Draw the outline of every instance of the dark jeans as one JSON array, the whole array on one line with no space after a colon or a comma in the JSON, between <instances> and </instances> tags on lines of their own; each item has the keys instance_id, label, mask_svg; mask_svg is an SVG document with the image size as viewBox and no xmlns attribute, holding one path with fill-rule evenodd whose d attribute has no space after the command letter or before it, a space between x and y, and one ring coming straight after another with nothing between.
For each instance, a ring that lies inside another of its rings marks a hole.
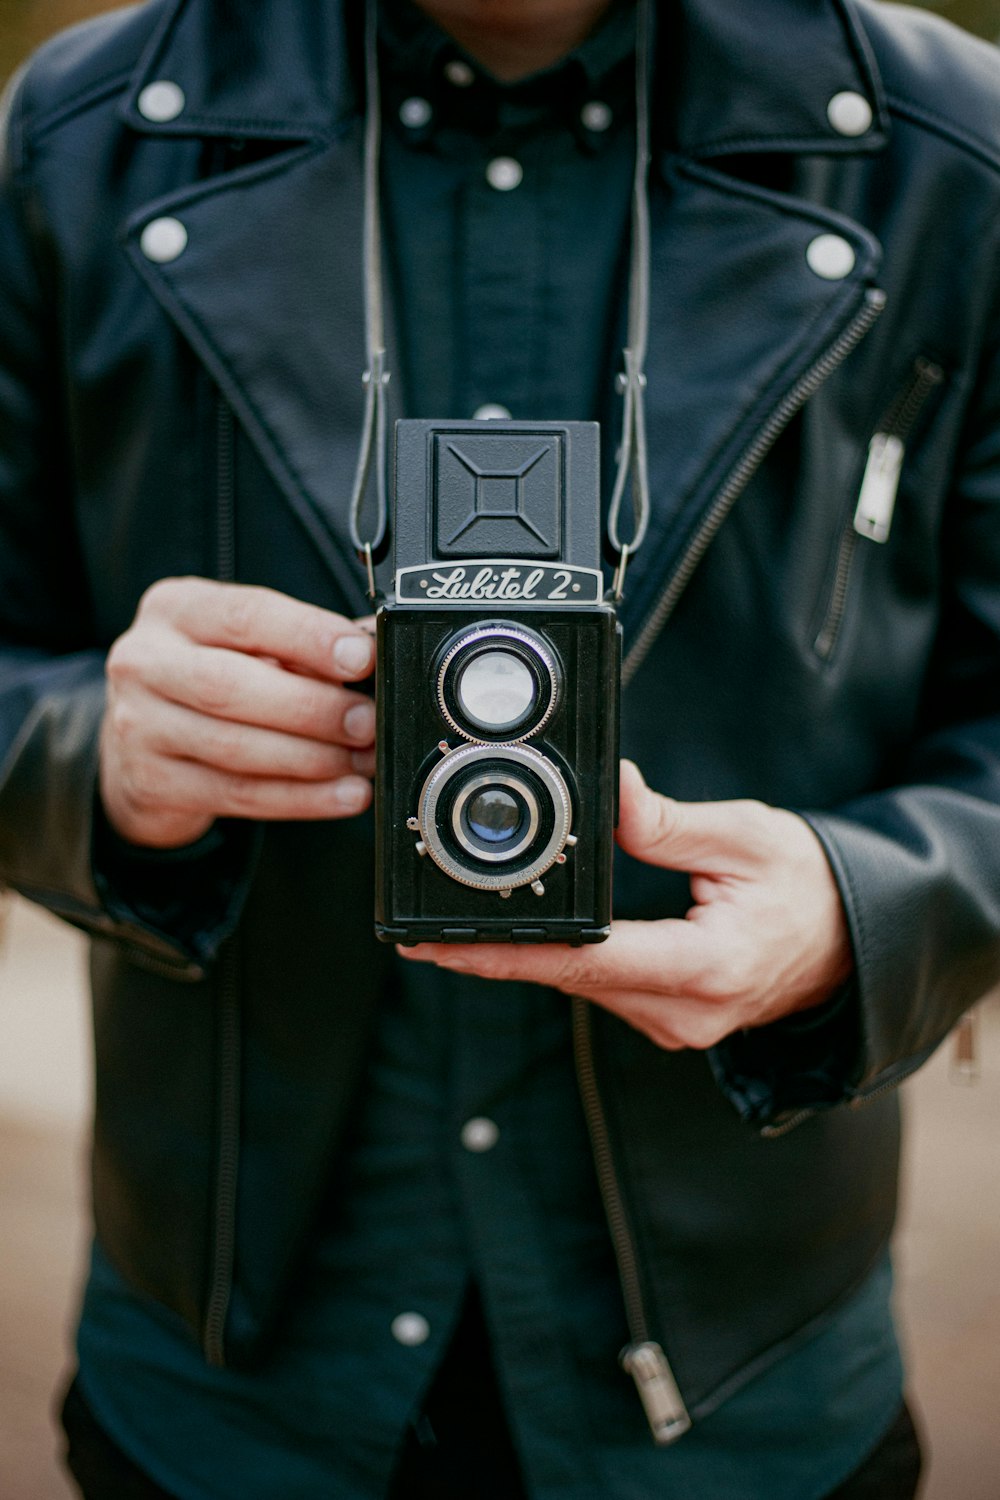
<instances>
[{"instance_id":1,"label":"dark jeans","mask_svg":"<svg viewBox=\"0 0 1000 1500\"><path fill-rule=\"evenodd\" d=\"M471 1301L425 1402L423 1415L407 1435L387 1500L524 1500L525 1493L517 1459L503 1414L480 1308ZM63 1410L63 1424L69 1441L67 1462L85 1500L175 1500L147 1477L117 1448L98 1425L75 1384L69 1388ZM905 1404L888 1434L857 1471L831 1494L828 1500L915 1500L921 1465L920 1447L909 1412Z\"/></svg>"}]
</instances>

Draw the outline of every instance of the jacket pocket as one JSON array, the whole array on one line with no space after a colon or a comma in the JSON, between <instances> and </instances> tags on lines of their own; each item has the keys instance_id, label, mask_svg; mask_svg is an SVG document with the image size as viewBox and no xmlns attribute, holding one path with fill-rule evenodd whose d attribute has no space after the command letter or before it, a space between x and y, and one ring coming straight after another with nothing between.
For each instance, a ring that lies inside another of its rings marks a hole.
<instances>
[{"instance_id":1,"label":"jacket pocket","mask_svg":"<svg viewBox=\"0 0 1000 1500\"><path fill-rule=\"evenodd\" d=\"M866 540L882 546L889 538L908 447L930 399L945 378L941 366L921 355L912 363L905 381L883 413L869 444L867 458L853 511L842 532L821 623L813 642L814 651L823 662L830 663L836 654L854 578L862 553L859 543Z\"/></svg>"}]
</instances>

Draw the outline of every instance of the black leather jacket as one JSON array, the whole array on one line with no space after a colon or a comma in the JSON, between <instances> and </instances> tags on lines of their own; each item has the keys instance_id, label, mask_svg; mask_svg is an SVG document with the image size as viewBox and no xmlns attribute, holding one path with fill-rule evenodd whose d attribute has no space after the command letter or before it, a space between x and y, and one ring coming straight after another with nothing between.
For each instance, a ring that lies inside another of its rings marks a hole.
<instances>
[{"instance_id":1,"label":"black leather jacket","mask_svg":"<svg viewBox=\"0 0 1000 1500\"><path fill-rule=\"evenodd\" d=\"M808 1034L768 1027L705 1054L668 1054L605 1013L579 1012L580 1070L637 1341L663 1345L690 1410L703 1413L855 1287L884 1248L894 1213L898 1115L891 1085L917 1066L1000 972L1000 64L994 52L921 13L859 0L684 0L666 7L653 183L653 301L648 393L654 521L628 581L623 745L654 785L687 799L751 796L806 812L829 853L851 921L858 981L835 1017L845 1063L819 1066ZM360 122L338 5L304 0L155 0L57 39L9 94L0 225L0 878L92 932L98 1071L94 1185L97 1226L108 1252L135 1284L185 1317L210 1359L249 1362L279 1315L360 1081L371 1018L391 957L371 938L370 823L275 827L232 842L209 901L164 921L162 862L117 892L91 842L103 651L129 625L143 589L162 575L231 573L234 534L240 576L354 615L366 606L344 519L361 413ZM881 431L883 520L900 443L905 448L889 540L879 543L852 528L872 437ZM633 863L620 873L618 914L683 912L685 881ZM183 223L187 247L172 260L150 259L143 231L164 216ZM144 87L165 78L183 89L181 111L150 110Z\"/></svg>"}]
</instances>

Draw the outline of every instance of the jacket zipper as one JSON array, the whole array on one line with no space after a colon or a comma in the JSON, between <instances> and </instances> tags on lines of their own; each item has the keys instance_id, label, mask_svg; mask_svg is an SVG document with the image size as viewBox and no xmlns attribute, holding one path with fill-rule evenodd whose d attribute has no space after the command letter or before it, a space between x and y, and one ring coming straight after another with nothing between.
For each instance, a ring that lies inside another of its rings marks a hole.
<instances>
[{"instance_id":1,"label":"jacket zipper","mask_svg":"<svg viewBox=\"0 0 1000 1500\"><path fill-rule=\"evenodd\" d=\"M698 565L735 503L756 473L775 442L794 417L864 338L881 315L886 303L886 294L878 288L866 292L863 307L846 328L782 399L735 466L707 510L699 527L624 660L622 678L626 685L635 674L676 607Z\"/></svg>"},{"instance_id":2,"label":"jacket zipper","mask_svg":"<svg viewBox=\"0 0 1000 1500\"><path fill-rule=\"evenodd\" d=\"M573 997L573 1037L578 1084L592 1145L595 1167L619 1272L630 1339L620 1358L624 1368L633 1378L656 1444L666 1446L681 1437L693 1425L663 1347L651 1337L642 1292L636 1248L616 1172L607 1123L596 1078L588 1001ZM866 294L863 307L839 337L793 386L755 436L717 494L624 661L621 677L623 687L631 680L670 617L698 565L734 505L789 422L870 331L885 307L886 295L875 288Z\"/></svg>"},{"instance_id":3,"label":"jacket zipper","mask_svg":"<svg viewBox=\"0 0 1000 1500\"><path fill-rule=\"evenodd\" d=\"M240 1138L241 1092L241 1016L238 956L234 938L221 949L218 1003L218 1094L216 1182L215 1186L211 1277L205 1321L203 1348L208 1363L221 1368L226 1365L225 1328L232 1287L236 1230L236 1210ZM217 401L216 542L216 575L221 582L234 581L236 568L235 525L235 425L233 412L221 395Z\"/></svg>"},{"instance_id":4,"label":"jacket zipper","mask_svg":"<svg viewBox=\"0 0 1000 1500\"><path fill-rule=\"evenodd\" d=\"M868 456L853 517L842 533L833 584L824 621L814 643L815 652L826 662L832 659L838 643L845 612L852 569L859 536L883 545L889 537L908 438L928 398L944 377L941 367L923 358L915 361L909 380L883 416L869 445Z\"/></svg>"},{"instance_id":5,"label":"jacket zipper","mask_svg":"<svg viewBox=\"0 0 1000 1500\"><path fill-rule=\"evenodd\" d=\"M231 1293L235 1250L235 1230L240 1128L241 1038L238 963L236 950L230 942L220 956L218 1138L212 1254L211 1282L205 1322L204 1351L209 1364L220 1368L226 1365L225 1326Z\"/></svg>"},{"instance_id":6,"label":"jacket zipper","mask_svg":"<svg viewBox=\"0 0 1000 1500\"><path fill-rule=\"evenodd\" d=\"M589 1003L578 996L573 998L573 1038L578 1084L593 1149L596 1172L619 1271L630 1341L620 1356L623 1367L633 1378L656 1444L670 1445L690 1429L691 1422L675 1377L660 1344L651 1339L642 1293L635 1245L615 1169L607 1125L594 1065Z\"/></svg>"}]
</instances>

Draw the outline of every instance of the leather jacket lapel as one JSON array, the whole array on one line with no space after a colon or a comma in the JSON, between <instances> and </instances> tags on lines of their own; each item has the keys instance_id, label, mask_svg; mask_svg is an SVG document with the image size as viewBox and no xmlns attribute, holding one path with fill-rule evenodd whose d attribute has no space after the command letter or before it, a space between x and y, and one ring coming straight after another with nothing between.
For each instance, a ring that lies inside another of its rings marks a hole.
<instances>
[{"instance_id":1,"label":"leather jacket lapel","mask_svg":"<svg viewBox=\"0 0 1000 1500\"><path fill-rule=\"evenodd\" d=\"M365 352L362 289L362 154L359 121L332 144L309 145L162 199L133 217L126 229L126 248L136 268L194 348L234 408L273 478L309 533L339 585L360 609L365 607L361 570L350 543L347 514L362 422ZM143 252L143 231L152 220L175 217L184 227L187 245L175 259L160 264Z\"/></svg>"},{"instance_id":2,"label":"leather jacket lapel","mask_svg":"<svg viewBox=\"0 0 1000 1500\"><path fill-rule=\"evenodd\" d=\"M658 8L664 38L658 65L658 95L672 101L665 142L689 157L699 159L754 152L815 152L838 155L875 152L885 145L890 124L877 68L850 0L755 0L751 5L732 0L672 0ZM848 94L866 99L872 114L870 126L857 136L839 132L830 114L830 101Z\"/></svg>"},{"instance_id":3,"label":"leather jacket lapel","mask_svg":"<svg viewBox=\"0 0 1000 1500\"><path fill-rule=\"evenodd\" d=\"M861 309L882 257L878 240L859 223L808 203L743 183L709 167L671 160L652 200L652 303L647 375L647 427L653 510L647 540L630 565L622 614L627 646L735 467L772 421L797 383L838 339ZM823 276L810 267L811 246L826 235L828 251L854 261L845 275Z\"/></svg>"},{"instance_id":4,"label":"leather jacket lapel","mask_svg":"<svg viewBox=\"0 0 1000 1500\"><path fill-rule=\"evenodd\" d=\"M182 0L168 11L127 99L126 118L145 133L212 133L287 139L290 147L278 155L155 201L130 218L124 238L133 264L224 390L285 497L308 530L341 588L360 606L360 570L349 542L346 517L362 413L363 330L361 117L351 83L344 12L335 4L248 25L235 0ZM664 27L687 71L679 81L675 132L685 149L653 183L653 289L647 403L654 513L646 545L631 565L623 621L635 631L726 475L799 378L849 324L879 263L879 245L860 224L800 200L758 188L692 160L738 150L871 150L884 143L880 83L853 25L849 0L763 0L772 18L745 38L727 0L688 0ZM782 68L780 14L794 10L797 46L806 25L815 31L821 77L790 73L785 89L765 88L746 71ZM862 141L836 134L825 114L829 89L863 92L873 107L873 126ZM138 107L144 86L166 74L180 79L186 105L177 119L153 125ZM183 253L165 263L143 253L142 232L157 216L180 219L187 237ZM854 256L850 270L831 279L809 268L807 248L822 235L840 237ZM205 58L235 57L227 76L205 73ZM704 71L713 64L732 88L705 88ZM277 56L263 57L261 39L273 35ZM767 99L769 134L755 104Z\"/></svg>"},{"instance_id":5,"label":"leather jacket lapel","mask_svg":"<svg viewBox=\"0 0 1000 1500\"><path fill-rule=\"evenodd\" d=\"M355 87L349 21L364 12L361 0L226 0L175 0L165 7L163 17L141 61L121 113L132 129L145 134L183 136L192 134L247 139L304 140L336 133L342 121L362 106ZM161 80L169 80L183 90L183 108L167 119L150 117L143 109L144 89Z\"/></svg>"}]
</instances>

